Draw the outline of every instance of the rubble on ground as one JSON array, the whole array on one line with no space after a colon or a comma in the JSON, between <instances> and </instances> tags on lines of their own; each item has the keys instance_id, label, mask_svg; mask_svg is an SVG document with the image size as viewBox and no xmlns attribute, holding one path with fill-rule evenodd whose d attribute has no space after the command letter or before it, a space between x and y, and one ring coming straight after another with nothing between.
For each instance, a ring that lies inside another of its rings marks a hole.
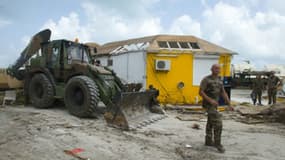
<instances>
[{"instance_id":1,"label":"rubble on ground","mask_svg":"<svg viewBox=\"0 0 285 160\"><path fill-rule=\"evenodd\" d=\"M260 115L269 116L276 120L276 122L280 122L285 124L285 102L281 102L283 103L278 103L271 106L263 110L259 113Z\"/></svg>"},{"instance_id":2,"label":"rubble on ground","mask_svg":"<svg viewBox=\"0 0 285 160\"><path fill-rule=\"evenodd\" d=\"M255 123L272 122L276 122L285 123L285 103L283 102L279 102L279 103L269 106L262 106L246 105L248 106L241 105L237 107L236 106L236 110L240 115L244 116L242 122L247 123Z\"/></svg>"},{"instance_id":3,"label":"rubble on ground","mask_svg":"<svg viewBox=\"0 0 285 160\"><path fill-rule=\"evenodd\" d=\"M284 122L284 103L279 102L275 105L271 106L254 106L251 104L243 105L239 103L235 104L235 111L223 111L223 127L222 142L227 151L223 154L218 153L216 148L204 145L207 117L205 111L198 107L194 107L195 111L190 108L194 106L187 106L185 110L178 106L171 107L180 109L168 110L165 113L169 116L162 120L142 128L135 131L123 131L107 126L102 115L95 119L84 119L75 117L69 114L64 107L64 104L59 103L52 108L48 109L37 109L27 105L26 106L20 105L0 107L0 151L1 159L12 159L47 160L54 159L61 160L80 159L101 160L105 159L112 160L122 159L127 160L150 160L154 159L173 160L192 160L209 159L213 160L226 159L236 160L245 159L274 159L281 160L285 155L282 149L285 148L285 125L278 123L266 123L269 122ZM267 146L271 146L269 150Z\"/></svg>"}]
</instances>

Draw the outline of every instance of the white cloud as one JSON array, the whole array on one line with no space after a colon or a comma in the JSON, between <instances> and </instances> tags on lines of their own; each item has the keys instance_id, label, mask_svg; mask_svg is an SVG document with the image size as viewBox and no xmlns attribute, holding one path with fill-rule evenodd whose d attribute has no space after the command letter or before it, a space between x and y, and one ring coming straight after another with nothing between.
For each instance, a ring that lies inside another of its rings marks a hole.
<instances>
[{"instance_id":1,"label":"white cloud","mask_svg":"<svg viewBox=\"0 0 285 160\"><path fill-rule=\"evenodd\" d=\"M209 6L206 0L201 2L204 7L203 16L200 20L194 19L189 15L184 14L174 19L166 25L162 26L161 21L163 17L159 17L148 10L155 3L160 1L144 1L140 0L139 2L122 0L124 1L109 3L102 1L90 2L92 1L84 1L81 6L84 14L79 16L77 13L73 12L67 16L63 16L57 21L51 19L44 24L43 28L51 28L53 32L52 39L64 38L73 40L76 36L83 42L91 41L101 43L150 35L165 33L194 35L211 41L239 53L238 59L250 59L260 64L264 63L264 59L275 61L285 60L285 54L281 54L285 49L283 42L285 23L285 16L278 12L272 9L262 10L252 10L252 7L261 2L258 0L249 0L251 1L238 0L236 5L232 4L228 1L215 3L214 6ZM84 15L84 21L80 20Z\"/></svg>"},{"instance_id":2,"label":"white cloud","mask_svg":"<svg viewBox=\"0 0 285 160\"><path fill-rule=\"evenodd\" d=\"M81 6L84 11L84 15L86 19L84 25L80 20L78 14L74 12L69 14L69 16L65 16L61 17L58 21L52 19L46 22L42 28L51 28L53 33L52 34L52 39L63 38L74 39L74 37L78 37L83 42L89 41L93 41L101 44L106 42L126 39L139 37L158 34L164 33L183 34L190 34L198 36L202 35L200 23L192 19L190 15L182 15L172 22L167 26L163 27L161 23L160 17L151 14L147 9L149 7L154 3L158 3L158 0L153 2L149 0L147 1L142 1L138 6L138 3L134 1L129 1L133 3L123 1L121 5L120 5L123 9L125 4L129 8L133 8L126 11L122 10L120 13L118 8L107 8L110 3L105 3L101 1L96 3L92 3L88 1L83 2ZM136 14L126 14L132 11Z\"/></svg>"},{"instance_id":3,"label":"white cloud","mask_svg":"<svg viewBox=\"0 0 285 160\"><path fill-rule=\"evenodd\" d=\"M78 14L74 12L69 14L67 17L63 16L57 22L51 19L44 24L42 28L50 28L52 31L52 39L65 38L69 39L73 39L77 36L82 42L93 41L103 43L110 41L119 40L141 36L151 35L160 33L162 30L160 22L160 19L147 14L145 17L139 16L127 17L123 14L119 14L112 9L106 10L108 9L101 8L94 4L90 2L82 2L82 7L85 12L86 19L86 23L81 24Z\"/></svg>"},{"instance_id":4,"label":"white cloud","mask_svg":"<svg viewBox=\"0 0 285 160\"><path fill-rule=\"evenodd\" d=\"M89 29L93 31L95 38L96 39L102 42L117 40L135 37L145 35L157 34L157 33L161 32L160 21L157 17L147 14L144 16L136 16L141 15L148 12L144 11L140 11L143 9L137 10L143 13L138 13L132 16L128 15L120 14L111 10L103 9L94 4L89 2L90 3L83 3L82 6L86 13ZM128 7L132 8L132 5Z\"/></svg>"},{"instance_id":5,"label":"white cloud","mask_svg":"<svg viewBox=\"0 0 285 160\"><path fill-rule=\"evenodd\" d=\"M238 56L247 57L253 60L260 61L265 58L279 60L285 60L285 54L282 54L285 49L285 45L283 44L283 40L285 36L285 32L283 32L285 25L285 17L276 12L271 11L251 13L249 9L244 6L238 7L221 2L218 2L213 8L209 8L204 12L203 31L211 41L236 51L241 55Z\"/></svg>"},{"instance_id":6,"label":"white cloud","mask_svg":"<svg viewBox=\"0 0 285 160\"><path fill-rule=\"evenodd\" d=\"M76 13L72 12L67 17L63 16L60 18L58 22L53 22L55 21L51 19L46 22L43 26L42 29L48 28L52 30L52 38L50 39L64 39L75 40L75 38L79 38L81 42L82 40L83 42L87 41L90 41L91 39L91 33L90 35L86 27L80 25L80 21L78 16Z\"/></svg>"},{"instance_id":7,"label":"white cloud","mask_svg":"<svg viewBox=\"0 0 285 160\"><path fill-rule=\"evenodd\" d=\"M199 37L203 36L202 35L200 24L199 22L193 20L190 16L186 15L185 15L178 17L172 24L169 30L170 33L177 34L185 34L194 35Z\"/></svg>"},{"instance_id":8,"label":"white cloud","mask_svg":"<svg viewBox=\"0 0 285 160\"><path fill-rule=\"evenodd\" d=\"M149 18L151 19L146 19L143 21L142 21L141 25L139 25L137 30L134 28L133 32L137 32L137 36L146 35L152 35L161 33L163 30L163 29L160 23L160 18Z\"/></svg>"},{"instance_id":9,"label":"white cloud","mask_svg":"<svg viewBox=\"0 0 285 160\"><path fill-rule=\"evenodd\" d=\"M263 1L260 3L264 3L264 5L267 6L269 11L274 11L280 13L278 14L283 14L284 16L285 12L285 1L283 0L267 0L264 2Z\"/></svg>"}]
</instances>

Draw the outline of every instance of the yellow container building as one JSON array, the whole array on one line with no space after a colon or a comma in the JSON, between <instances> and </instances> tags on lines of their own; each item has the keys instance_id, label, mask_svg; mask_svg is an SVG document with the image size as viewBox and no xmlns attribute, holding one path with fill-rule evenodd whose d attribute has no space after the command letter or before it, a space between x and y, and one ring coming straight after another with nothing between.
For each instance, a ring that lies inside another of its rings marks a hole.
<instances>
[{"instance_id":1,"label":"yellow container building","mask_svg":"<svg viewBox=\"0 0 285 160\"><path fill-rule=\"evenodd\" d=\"M152 36L108 43L97 48L97 53L95 53L95 58L100 61L102 66L107 66L112 69L127 83L142 83L143 89L147 89L151 85L160 91L159 99L160 103L167 104L179 104L183 105L188 104L197 104L201 99L198 93L200 82L203 77L209 74L211 65L218 63L221 65L221 78L228 80L230 76L232 55L237 54L232 51L196 37L192 36L170 35L157 35Z\"/></svg>"}]
</instances>

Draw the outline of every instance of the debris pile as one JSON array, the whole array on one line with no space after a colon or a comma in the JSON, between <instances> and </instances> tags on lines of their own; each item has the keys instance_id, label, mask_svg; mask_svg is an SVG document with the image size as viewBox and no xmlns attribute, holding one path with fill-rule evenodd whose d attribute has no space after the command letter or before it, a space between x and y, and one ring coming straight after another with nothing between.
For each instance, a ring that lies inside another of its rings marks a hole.
<instances>
[{"instance_id":1,"label":"debris pile","mask_svg":"<svg viewBox=\"0 0 285 160\"><path fill-rule=\"evenodd\" d=\"M277 122L284 123L285 125L285 102L281 103L280 103L273 105L272 106L261 111L260 114L265 116L269 116L275 120Z\"/></svg>"},{"instance_id":2,"label":"debris pile","mask_svg":"<svg viewBox=\"0 0 285 160\"><path fill-rule=\"evenodd\" d=\"M270 106L258 106L260 107L254 106L241 106L237 107L236 111L241 115L243 116L243 119L239 121L249 124L257 123L272 122L277 122L284 123L285 125L285 102L281 102Z\"/></svg>"}]
</instances>

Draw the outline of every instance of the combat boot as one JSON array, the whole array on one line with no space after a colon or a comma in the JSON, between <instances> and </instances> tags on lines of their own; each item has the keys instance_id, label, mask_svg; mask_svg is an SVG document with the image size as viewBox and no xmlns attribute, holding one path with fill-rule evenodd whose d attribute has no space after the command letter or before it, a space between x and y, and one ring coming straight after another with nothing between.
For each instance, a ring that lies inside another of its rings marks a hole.
<instances>
[{"instance_id":1,"label":"combat boot","mask_svg":"<svg viewBox=\"0 0 285 160\"><path fill-rule=\"evenodd\" d=\"M221 143L221 140L219 139L215 139L215 146L220 153L224 153L225 151L225 149Z\"/></svg>"},{"instance_id":2,"label":"combat boot","mask_svg":"<svg viewBox=\"0 0 285 160\"><path fill-rule=\"evenodd\" d=\"M224 153L225 151L225 147L224 149L223 145L219 144L221 145L215 145L215 146L220 153Z\"/></svg>"},{"instance_id":3,"label":"combat boot","mask_svg":"<svg viewBox=\"0 0 285 160\"><path fill-rule=\"evenodd\" d=\"M206 136L205 139L205 145L208 146L214 146L214 141L213 143L212 137Z\"/></svg>"}]
</instances>

